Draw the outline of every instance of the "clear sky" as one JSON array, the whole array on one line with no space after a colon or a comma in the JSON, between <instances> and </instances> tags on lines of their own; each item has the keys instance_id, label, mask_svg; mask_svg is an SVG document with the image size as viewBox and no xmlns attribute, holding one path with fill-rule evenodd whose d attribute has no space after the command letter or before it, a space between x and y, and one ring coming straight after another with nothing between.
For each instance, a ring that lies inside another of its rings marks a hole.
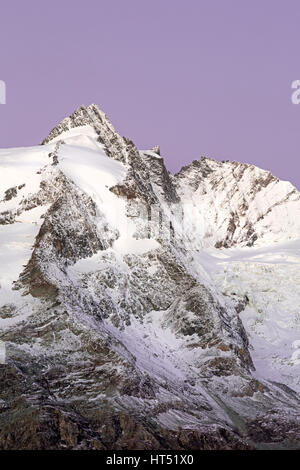
<instances>
[{"instance_id":1,"label":"clear sky","mask_svg":"<svg viewBox=\"0 0 300 470\"><path fill-rule=\"evenodd\" d=\"M300 78L300 0L25 0L2 0L0 7L0 79L7 83L7 105L0 105L0 148L38 144L57 123L81 104L96 103L104 110L120 133L129 137L142 149L159 144L168 168L173 172L202 155L251 163L270 170L278 177L292 181L300 189L300 106L291 103L291 82Z\"/></svg>"}]
</instances>

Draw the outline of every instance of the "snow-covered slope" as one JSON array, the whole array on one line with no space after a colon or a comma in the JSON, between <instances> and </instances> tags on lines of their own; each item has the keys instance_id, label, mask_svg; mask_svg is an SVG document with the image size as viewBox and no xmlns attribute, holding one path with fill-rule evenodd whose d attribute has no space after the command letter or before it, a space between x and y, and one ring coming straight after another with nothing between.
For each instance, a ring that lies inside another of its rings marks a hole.
<instances>
[{"instance_id":1,"label":"snow-covered slope","mask_svg":"<svg viewBox=\"0 0 300 470\"><path fill-rule=\"evenodd\" d=\"M196 161L181 170L174 178L177 190L185 210L186 217L190 223L189 230L201 237L199 243L195 241L197 247L208 247L213 245L218 248L236 246L258 246L298 238L300 234L300 193L288 182L281 181L270 173L254 166L235 162L220 162L203 157L200 161Z\"/></svg>"},{"instance_id":2,"label":"snow-covered slope","mask_svg":"<svg viewBox=\"0 0 300 470\"><path fill-rule=\"evenodd\" d=\"M130 140L119 136L105 115L94 105L79 109L55 128L39 147L0 151L0 337L6 346L7 365L0 365L0 448L129 448L178 449L207 448L298 447L300 442L299 391L299 279L300 197L295 188L252 166L204 159L191 164L174 177L166 169L158 147L140 152Z\"/></svg>"},{"instance_id":3,"label":"snow-covered slope","mask_svg":"<svg viewBox=\"0 0 300 470\"><path fill-rule=\"evenodd\" d=\"M299 310L300 300L300 239L291 241L275 244L258 248L233 248L225 250L210 249L195 255L200 263L205 266L213 280L225 296L230 298L236 305L240 305L241 311L240 315L249 337L251 354L255 367L257 377L284 383L300 393L300 314Z\"/></svg>"}]
</instances>

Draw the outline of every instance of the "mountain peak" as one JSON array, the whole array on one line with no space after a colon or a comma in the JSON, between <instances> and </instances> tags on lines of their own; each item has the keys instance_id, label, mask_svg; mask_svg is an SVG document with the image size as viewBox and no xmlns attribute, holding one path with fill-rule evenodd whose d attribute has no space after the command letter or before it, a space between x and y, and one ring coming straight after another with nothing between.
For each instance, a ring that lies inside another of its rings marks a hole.
<instances>
[{"instance_id":1,"label":"mountain peak","mask_svg":"<svg viewBox=\"0 0 300 470\"><path fill-rule=\"evenodd\" d=\"M88 106L83 105L79 106L71 115L65 118L54 128L52 130L47 137L43 140L42 145L47 144L59 136L75 128L83 127L88 126L92 127L96 132L99 135L103 129L108 130L115 133L116 132L114 128L105 113L95 104L92 104Z\"/></svg>"},{"instance_id":2,"label":"mountain peak","mask_svg":"<svg viewBox=\"0 0 300 470\"><path fill-rule=\"evenodd\" d=\"M157 149L139 151L132 141L119 135L101 110L93 105L81 106L59 124L44 141L44 147L0 150L0 343L7 344L6 361L0 368L1 449L32 448L28 435L39 448L101 449L138 448L175 448L236 449L261 447L266 443L288 445L300 442L299 390L300 343L299 334L300 194L293 186L252 165L234 162L222 162L205 157L186 166L175 177L169 174Z\"/></svg>"}]
</instances>

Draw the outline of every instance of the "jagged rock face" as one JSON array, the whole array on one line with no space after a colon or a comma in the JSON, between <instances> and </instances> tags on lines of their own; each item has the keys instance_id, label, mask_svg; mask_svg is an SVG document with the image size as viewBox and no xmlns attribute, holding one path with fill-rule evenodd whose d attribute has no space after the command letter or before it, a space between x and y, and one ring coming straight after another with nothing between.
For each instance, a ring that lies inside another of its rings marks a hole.
<instances>
[{"instance_id":1,"label":"jagged rock face","mask_svg":"<svg viewBox=\"0 0 300 470\"><path fill-rule=\"evenodd\" d=\"M299 397L289 386L257 376L248 337L240 317L254 304L251 292L223 285L219 276L209 271L207 261L212 254L199 249L204 245L221 247L266 242L266 226L274 239L284 237L276 225L270 230L276 210L284 211L290 223L299 209L299 192L255 167L233 163L220 163L206 159L194 163L174 177L166 170L158 148L139 152L132 142L118 135L104 114L94 105L87 108L81 107L54 129L39 148L0 152L0 218L0 322L1 340L6 344L6 364L0 365L0 449L242 449L260 447L274 443L293 448L299 446ZM253 217L261 199L267 201L262 210L267 225L263 226ZM293 229L287 232L284 239L292 238L299 228L295 219ZM205 210L205 228L198 221ZM224 250L213 250L225 259ZM209 236L203 236L203 231L214 230ZM195 213L187 208L188 200Z\"/></svg>"},{"instance_id":2,"label":"jagged rock face","mask_svg":"<svg viewBox=\"0 0 300 470\"><path fill-rule=\"evenodd\" d=\"M47 138L43 140L42 144L45 145L57 138L67 131L84 127L89 126L93 128L98 140L106 146L106 152L111 157L125 162L128 157L128 153L126 147L126 141L115 132L115 130L105 114L95 105L91 105L87 107L81 105L71 116L66 118L56 127L52 130Z\"/></svg>"},{"instance_id":3,"label":"jagged rock face","mask_svg":"<svg viewBox=\"0 0 300 470\"><path fill-rule=\"evenodd\" d=\"M271 174L252 165L248 165L235 162L220 162L204 157L199 161L195 161L181 170L174 178L174 183L183 203L186 207L187 217L194 217L193 230L201 237L198 246L209 246L215 245L216 248L236 246L251 246L297 238L300 232L300 194L290 183L280 181Z\"/></svg>"},{"instance_id":4,"label":"jagged rock face","mask_svg":"<svg viewBox=\"0 0 300 470\"><path fill-rule=\"evenodd\" d=\"M145 165L149 172L152 187L157 197L161 202L165 202L169 204L178 204L180 200L172 181L171 176L166 169L164 163L163 159L158 156L161 155L156 152L152 151L145 151L141 153L141 157Z\"/></svg>"}]
</instances>

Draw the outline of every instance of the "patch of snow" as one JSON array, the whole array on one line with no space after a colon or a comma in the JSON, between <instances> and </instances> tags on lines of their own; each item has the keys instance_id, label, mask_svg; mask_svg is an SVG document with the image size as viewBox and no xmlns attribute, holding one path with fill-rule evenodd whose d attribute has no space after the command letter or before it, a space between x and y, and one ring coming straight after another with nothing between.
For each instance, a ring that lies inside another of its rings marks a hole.
<instances>
[{"instance_id":1,"label":"patch of snow","mask_svg":"<svg viewBox=\"0 0 300 470\"><path fill-rule=\"evenodd\" d=\"M140 153L143 154L151 156L158 159L162 159L162 157L152 150L140 150Z\"/></svg>"},{"instance_id":2,"label":"patch of snow","mask_svg":"<svg viewBox=\"0 0 300 470\"><path fill-rule=\"evenodd\" d=\"M122 254L134 254L138 255L143 254L149 251L154 250L160 247L160 244L154 239L136 239L132 237L126 236L122 236L114 242L113 247L116 251Z\"/></svg>"},{"instance_id":3,"label":"patch of snow","mask_svg":"<svg viewBox=\"0 0 300 470\"><path fill-rule=\"evenodd\" d=\"M40 217L46 210L48 206L43 206L26 212L20 217L18 222L8 225L0 225L0 306L4 304L9 303L16 300L20 294L16 291L12 291L13 282L17 280L30 258L32 253L34 241L39 231L42 221Z\"/></svg>"},{"instance_id":4,"label":"patch of snow","mask_svg":"<svg viewBox=\"0 0 300 470\"><path fill-rule=\"evenodd\" d=\"M78 126L74 128L66 130L66 131L60 134L56 137L51 139L51 144L56 142L63 141L71 145L75 145L86 146L90 148L94 149L101 146L97 141L98 136L95 130L92 126L88 125L84 125L82 126Z\"/></svg>"}]
</instances>

